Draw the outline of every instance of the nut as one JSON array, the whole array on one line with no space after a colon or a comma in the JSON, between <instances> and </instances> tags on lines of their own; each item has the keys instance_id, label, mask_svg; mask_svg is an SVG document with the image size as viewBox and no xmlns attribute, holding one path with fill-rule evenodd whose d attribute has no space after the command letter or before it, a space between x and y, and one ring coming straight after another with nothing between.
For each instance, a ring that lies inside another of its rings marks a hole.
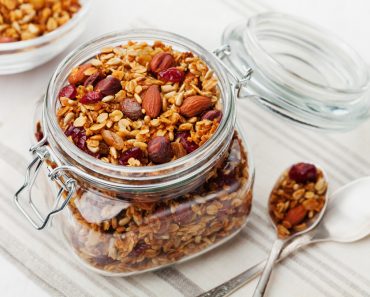
<instances>
[{"instance_id":1,"label":"nut","mask_svg":"<svg viewBox=\"0 0 370 297\"><path fill-rule=\"evenodd\" d=\"M132 98L127 98L123 100L121 104L121 110L124 115L132 120L135 120L140 119L143 115L140 104L138 103L136 99Z\"/></svg>"},{"instance_id":2,"label":"nut","mask_svg":"<svg viewBox=\"0 0 370 297\"><path fill-rule=\"evenodd\" d=\"M222 112L218 110L209 110L211 111L207 111L202 117L203 120L212 120L210 121L217 120L215 121L220 122L222 117Z\"/></svg>"},{"instance_id":3,"label":"nut","mask_svg":"<svg viewBox=\"0 0 370 297\"><path fill-rule=\"evenodd\" d=\"M146 113L148 115L152 118L156 118L160 114L162 105L162 101L159 89L160 88L156 85L151 85L147 90L143 96L142 101L143 101L142 106Z\"/></svg>"},{"instance_id":4,"label":"nut","mask_svg":"<svg viewBox=\"0 0 370 297\"><path fill-rule=\"evenodd\" d=\"M164 163L168 162L172 159L173 155L173 153L170 141L165 137L163 136L158 136L149 141L148 146L148 154L149 158L152 162L161 164Z\"/></svg>"},{"instance_id":5,"label":"nut","mask_svg":"<svg viewBox=\"0 0 370 297\"><path fill-rule=\"evenodd\" d=\"M89 62L88 64L84 64L79 66L80 67L74 68L74 69L71 73L68 78L69 83L73 85L77 85L83 83L87 78L88 77L84 74L85 70L86 70L92 66Z\"/></svg>"},{"instance_id":6,"label":"nut","mask_svg":"<svg viewBox=\"0 0 370 297\"><path fill-rule=\"evenodd\" d=\"M172 55L168 53L164 52L163 52L156 54L152 59L149 66L151 71L155 73L165 70L173 66L175 61Z\"/></svg>"},{"instance_id":7,"label":"nut","mask_svg":"<svg viewBox=\"0 0 370 297\"><path fill-rule=\"evenodd\" d=\"M99 81L96 86L94 90L99 92L104 96L113 95L120 91L122 89L120 81L116 78L111 76L109 76L104 79Z\"/></svg>"},{"instance_id":8,"label":"nut","mask_svg":"<svg viewBox=\"0 0 370 297\"><path fill-rule=\"evenodd\" d=\"M198 95L194 96L191 96L186 98L183 103L180 109L180 114L187 117L193 117L198 115L212 107L213 104L211 98L203 96L199 96Z\"/></svg>"},{"instance_id":9,"label":"nut","mask_svg":"<svg viewBox=\"0 0 370 297\"><path fill-rule=\"evenodd\" d=\"M101 133L104 140L109 146L112 146L118 150L122 150L124 146L124 142L122 138L120 136L113 132L109 130L103 130Z\"/></svg>"},{"instance_id":10,"label":"nut","mask_svg":"<svg viewBox=\"0 0 370 297\"><path fill-rule=\"evenodd\" d=\"M291 209L288 211L286 216L285 219L287 221L293 226L297 225L303 221L306 216L307 212L306 208L302 205L300 205L296 207Z\"/></svg>"}]
</instances>

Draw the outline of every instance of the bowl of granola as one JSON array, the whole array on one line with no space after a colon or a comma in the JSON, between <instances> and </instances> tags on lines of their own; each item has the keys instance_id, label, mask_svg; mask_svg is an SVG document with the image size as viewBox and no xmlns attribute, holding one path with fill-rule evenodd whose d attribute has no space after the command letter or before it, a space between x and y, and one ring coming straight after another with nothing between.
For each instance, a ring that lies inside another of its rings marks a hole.
<instances>
[{"instance_id":1,"label":"bowl of granola","mask_svg":"<svg viewBox=\"0 0 370 297\"><path fill-rule=\"evenodd\" d=\"M43 112L38 118L36 133L37 142L31 149L35 158L29 169L31 175L37 174L43 163L48 171L48 183L54 184L56 198L48 199L47 203L52 210L46 215L22 198L22 192L33 187L28 182L16 195L16 203L35 228L43 229L52 215L63 210L62 215L56 217L63 235L72 251L83 264L97 272L107 275L122 276L155 269L194 257L216 247L232 237L245 226L251 208L254 171L252 159L245 137L236 126L235 93L228 72L215 56L189 39L167 32L147 29L119 32L102 36L76 49L60 64L50 81L43 104Z\"/></svg>"},{"instance_id":2,"label":"bowl of granola","mask_svg":"<svg viewBox=\"0 0 370 297\"><path fill-rule=\"evenodd\" d=\"M0 75L17 73L27 71L45 63L50 60L61 52L68 46L84 31L87 19L86 17L90 4L90 0L59 0L55 1L43 0L29 0L25 1L15 0L0 0Z\"/></svg>"}]
</instances>

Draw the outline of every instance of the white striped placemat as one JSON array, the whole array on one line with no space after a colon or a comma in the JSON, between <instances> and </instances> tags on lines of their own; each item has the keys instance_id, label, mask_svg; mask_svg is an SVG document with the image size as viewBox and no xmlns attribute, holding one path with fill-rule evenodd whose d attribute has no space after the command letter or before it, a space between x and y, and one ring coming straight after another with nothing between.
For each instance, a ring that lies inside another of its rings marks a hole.
<instances>
[{"instance_id":1,"label":"white striped placemat","mask_svg":"<svg viewBox=\"0 0 370 297\"><path fill-rule=\"evenodd\" d=\"M370 174L370 157L368 153L370 145L368 123L346 134L325 134L295 126L276 118L252 102L239 102L239 121L249 140L257 170L253 211L248 224L236 238L213 251L191 261L154 272L123 278L111 278L98 275L84 269L70 253L54 229L38 232L32 229L19 214L12 203L12 196L22 181L28 158L26 140L28 130L14 133L13 113L1 113L0 166L0 252L52 296L78 297L149 296L158 297L195 296L217 285L263 259L269 251L274 235L266 213L266 199L275 179L282 169L299 160L309 160L321 164L328 172L332 189L361 176ZM119 28L146 27L166 29L189 37L211 49L216 48L219 44L222 31L229 23L268 9L258 1L221 0L213 1L162 1L161 5L173 5L177 14L165 15L156 6L157 1L143 0L137 3L110 0L95 2L89 29L84 39ZM347 245L330 243L316 245L302 250L276 267L267 296L365 296L370 297L370 261L369 252L370 238ZM22 105L17 105L17 117L31 118L30 110L35 102L30 101ZM236 293L235 296L249 296L255 285L255 281ZM26 89L32 84L23 78L32 78L32 73L26 73L11 79L22 79ZM36 73L46 81L50 74L46 70L52 66L46 66ZM13 103L4 101L10 108ZM101 15L109 16L101 20ZM95 24L99 18L99 28ZM156 14L148 17L151 12ZM8 96L11 90L6 90Z\"/></svg>"}]
</instances>

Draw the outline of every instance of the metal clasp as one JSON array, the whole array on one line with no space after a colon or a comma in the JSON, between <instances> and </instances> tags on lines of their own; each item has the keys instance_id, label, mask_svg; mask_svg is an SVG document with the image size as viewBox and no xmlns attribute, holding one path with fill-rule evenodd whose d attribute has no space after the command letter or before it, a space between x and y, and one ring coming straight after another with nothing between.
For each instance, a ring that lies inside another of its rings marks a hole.
<instances>
[{"instance_id":1,"label":"metal clasp","mask_svg":"<svg viewBox=\"0 0 370 297\"><path fill-rule=\"evenodd\" d=\"M45 161L52 161L51 154L47 146L42 145L42 141L31 148L34 158L27 168L24 183L20 189L16 193L14 197L14 202L21 212L31 224L35 228L38 230L45 228L48 223L55 214L61 211L66 207L76 190L76 181L68 176L57 168L53 168L48 165L47 168L49 172L48 176L51 180L56 182L59 188L53 207L45 216L42 215L40 210L36 207L32 197L32 189L39 172L42 166ZM22 193L26 193L25 198L29 198L24 202L27 203L30 209L26 210L23 205L21 195Z\"/></svg>"},{"instance_id":2,"label":"metal clasp","mask_svg":"<svg viewBox=\"0 0 370 297\"><path fill-rule=\"evenodd\" d=\"M224 62L223 59L231 54L231 49L230 45L226 44L225 44L213 51L214 55L219 59L219 61L223 66L226 69L236 82L235 86L235 90L238 97L242 97L241 92L242 89L247 86L251 78L253 73L253 69L248 65L243 64L242 67L242 72L240 77L231 69L229 65Z\"/></svg>"}]
</instances>

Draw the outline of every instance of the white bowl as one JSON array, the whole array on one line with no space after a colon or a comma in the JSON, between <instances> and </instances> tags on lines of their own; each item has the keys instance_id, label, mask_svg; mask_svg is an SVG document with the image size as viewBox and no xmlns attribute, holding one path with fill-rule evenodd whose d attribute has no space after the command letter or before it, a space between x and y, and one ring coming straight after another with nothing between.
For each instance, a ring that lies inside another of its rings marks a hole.
<instances>
[{"instance_id":1,"label":"white bowl","mask_svg":"<svg viewBox=\"0 0 370 297\"><path fill-rule=\"evenodd\" d=\"M0 75L18 73L26 71L34 68L49 61L64 50L68 46L84 31L87 23L87 13L89 10L91 0L81 0L81 8L67 23L53 31L42 36L30 40L7 43L0 43Z\"/></svg>"}]
</instances>

